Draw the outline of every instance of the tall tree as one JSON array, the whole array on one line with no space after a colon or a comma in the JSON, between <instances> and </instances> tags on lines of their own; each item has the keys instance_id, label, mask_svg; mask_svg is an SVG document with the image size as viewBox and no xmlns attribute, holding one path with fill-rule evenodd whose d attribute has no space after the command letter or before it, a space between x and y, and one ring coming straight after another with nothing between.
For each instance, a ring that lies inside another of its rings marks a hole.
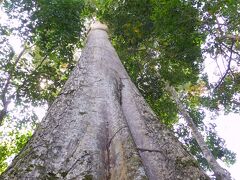
<instances>
[{"instance_id":1,"label":"tall tree","mask_svg":"<svg viewBox=\"0 0 240 180\"><path fill-rule=\"evenodd\" d=\"M203 136L201 134L198 130L196 125L194 122L194 121L188 112L186 108L182 102L181 101L178 95L176 90L171 86L170 86L168 82L166 82L166 90L170 93L171 97L176 103L180 112L184 118L184 119L190 128L192 132L194 138L197 142L203 154L209 165L213 171L216 177L216 179L231 179L231 176L229 172L221 167L211 152L209 148L204 140Z\"/></svg>"},{"instance_id":2,"label":"tall tree","mask_svg":"<svg viewBox=\"0 0 240 180\"><path fill-rule=\"evenodd\" d=\"M209 179L199 167L194 159L185 149L170 130L163 125L159 124L158 120L146 103L128 76L115 51L108 39L107 26L97 23L92 27L88 37L87 44L77 65L66 83L59 96L50 107L46 116L26 146L16 158L8 169L1 177L3 179L32 179L40 178L81 179L194 179Z\"/></svg>"},{"instance_id":3,"label":"tall tree","mask_svg":"<svg viewBox=\"0 0 240 180\"><path fill-rule=\"evenodd\" d=\"M202 60L201 46L205 37L204 33L212 28L216 29L214 25L216 19L212 18L224 11L224 18L228 18L228 11L229 5L235 7L234 2L220 3L213 3L203 0L199 1L165 0L158 1L152 0L119 1L115 0L102 1L86 0L40 0L6 0L6 8L14 11L9 14L22 21L21 27L16 30L20 31L19 35L29 43L34 43L33 52L27 53L16 65L9 50L9 62L1 64L0 69L4 71L3 81L7 82L8 76L11 79L6 91L1 95L3 102L15 102L23 104L28 101L38 104L47 100L50 105L67 78L70 71L75 63L72 59L72 53L76 45L81 45L81 39L83 32L86 13L90 19L89 12L90 8L95 11L111 28L110 34L114 44L131 78L161 121L171 128L178 119L179 114L176 106L164 89L164 81L156 75L159 74L170 82L180 93L183 86L190 84L191 89L198 86ZM236 91L235 85L226 96L217 96L202 98L194 92L185 91L184 103L190 104L191 114L199 131L205 131L203 120L205 114L201 109L202 104L212 107L217 102L231 105L232 96ZM215 158L234 163L234 154L226 149L222 139L217 136L215 132L207 130L207 142ZM179 128L177 131L191 152L199 161L204 168L208 167L197 144L186 129ZM218 83L232 88L231 77L223 78L225 83ZM11 113L4 113L5 124L11 124L9 120L12 119ZM4 30L5 36L9 36L9 31ZM0 88L4 87L5 83L1 83ZM223 97L222 101L218 101L219 97ZM28 55L32 58L24 58ZM199 101L203 98L203 103ZM3 149L7 147L3 144ZM190 96L187 94L195 94Z\"/></svg>"}]
</instances>

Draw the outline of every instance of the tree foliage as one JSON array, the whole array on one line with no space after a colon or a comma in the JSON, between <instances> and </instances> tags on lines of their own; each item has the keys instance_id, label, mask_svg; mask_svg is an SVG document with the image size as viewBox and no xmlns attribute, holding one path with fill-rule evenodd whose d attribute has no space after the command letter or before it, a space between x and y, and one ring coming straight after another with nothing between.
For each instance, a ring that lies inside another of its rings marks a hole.
<instances>
[{"instance_id":1,"label":"tree foliage","mask_svg":"<svg viewBox=\"0 0 240 180\"><path fill-rule=\"evenodd\" d=\"M13 131L8 133L8 138L1 142L0 147L0 172L2 172L6 169L8 165L7 161L10 161L13 157L14 156L20 152L32 135L32 133L31 131L25 132Z\"/></svg>"},{"instance_id":2,"label":"tree foliage","mask_svg":"<svg viewBox=\"0 0 240 180\"><path fill-rule=\"evenodd\" d=\"M76 63L73 58L74 49L82 46L82 41L84 36L85 28L84 24L86 16L90 12L85 10L85 1L43 1L26 1L28 0L18 1L13 0L4 2L5 10L8 16L10 22L18 21L17 25L13 26L10 24L2 24L1 29L2 48L0 69L2 74L1 78L2 99L2 105L4 110L4 114L6 114L8 104L13 100L15 100L19 103L26 102L31 102L36 105L40 102L46 102L51 103L58 93ZM17 36L24 42L22 51L18 56L9 43L11 36Z\"/></svg>"},{"instance_id":3,"label":"tree foliage","mask_svg":"<svg viewBox=\"0 0 240 180\"><path fill-rule=\"evenodd\" d=\"M226 112L239 112L239 71L235 66L239 64L239 43L240 37L238 33L239 27L239 7L237 1L179 0L140 0L130 1L107 0L103 1L87 0L5 0L3 6L10 20L18 19L18 26L12 26L8 24L1 24L0 74L1 102L1 117L8 123L15 120L10 114L9 103L15 103L22 107L29 107L29 103L35 105L52 102L59 92L68 77L76 62L73 57L74 49L82 47L86 33L85 25L95 16L109 26L112 41L121 59L131 78L161 121L171 128L180 118L178 108L164 88L165 84L163 80L168 82L177 89L187 109L200 131L206 135L207 142L215 157L231 164L235 162L235 154L226 148L223 140L219 138L213 126L209 128L204 124L204 109L216 112L222 109ZM216 83L209 82L206 76L202 74L203 70L203 62L207 53L219 64L219 57L224 59L226 68ZM189 132L188 128L184 125L179 125L176 131L177 136L182 140L192 154L196 156L204 167L208 167L197 144ZM9 42L10 36L16 35L24 42L22 54L17 54ZM0 147L9 155L4 144Z\"/></svg>"}]
</instances>

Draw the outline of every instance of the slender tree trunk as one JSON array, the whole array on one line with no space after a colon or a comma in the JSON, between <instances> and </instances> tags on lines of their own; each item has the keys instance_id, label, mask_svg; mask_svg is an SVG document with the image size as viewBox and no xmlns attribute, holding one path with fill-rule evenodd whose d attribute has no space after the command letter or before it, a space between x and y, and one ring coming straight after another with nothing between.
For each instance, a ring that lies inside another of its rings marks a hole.
<instances>
[{"instance_id":1,"label":"slender tree trunk","mask_svg":"<svg viewBox=\"0 0 240 180\"><path fill-rule=\"evenodd\" d=\"M115 51L108 39L107 29L104 25L96 24L92 28L88 36L88 40L86 46L78 63L64 87L61 93L49 109L47 114L35 132L32 138L18 156L14 160L12 164L0 178L1 179L21 180L32 179L95 179L99 180L103 179L122 180L142 179L161 180L185 180L210 179L199 167L194 159L174 136L172 131L168 130L165 126L160 123L148 106L128 76Z\"/></svg>"},{"instance_id":2,"label":"slender tree trunk","mask_svg":"<svg viewBox=\"0 0 240 180\"><path fill-rule=\"evenodd\" d=\"M17 65L26 51L28 49L24 47L23 49L16 58L15 57L14 55L15 60L11 69L8 73L8 76L6 80L6 83L4 84L2 92L0 94L0 100L2 101L2 105L3 107L1 111L0 109L0 126L1 126L8 112L8 106L10 102L9 97L8 95L7 97L7 95L9 88L10 85L12 80L12 76L15 69ZM11 98L11 95L10 96Z\"/></svg>"},{"instance_id":3,"label":"slender tree trunk","mask_svg":"<svg viewBox=\"0 0 240 180\"><path fill-rule=\"evenodd\" d=\"M191 128L193 136L197 142L202 152L204 157L207 161L208 163L215 175L217 180L231 180L231 176L229 172L225 169L220 166L213 155L205 142L203 137L201 133L198 130L196 125L181 101L175 89L166 82L166 88L165 88L170 94L172 98L175 102L182 115L190 128Z\"/></svg>"}]
</instances>

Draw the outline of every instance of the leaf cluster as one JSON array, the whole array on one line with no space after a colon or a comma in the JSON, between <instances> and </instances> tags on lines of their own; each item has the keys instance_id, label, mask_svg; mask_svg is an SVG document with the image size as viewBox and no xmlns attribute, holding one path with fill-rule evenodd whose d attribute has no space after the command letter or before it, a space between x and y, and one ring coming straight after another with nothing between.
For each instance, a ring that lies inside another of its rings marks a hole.
<instances>
[{"instance_id":1,"label":"leaf cluster","mask_svg":"<svg viewBox=\"0 0 240 180\"><path fill-rule=\"evenodd\" d=\"M8 166L8 161L12 161L9 159L13 159L13 155L14 156L19 153L28 141L32 135L33 134L29 131L30 132L21 133L17 131L13 131L7 134L9 139L7 140L3 137L7 137L6 136L2 136L2 132L0 135L1 139L0 146L0 174L5 171Z\"/></svg>"}]
</instances>

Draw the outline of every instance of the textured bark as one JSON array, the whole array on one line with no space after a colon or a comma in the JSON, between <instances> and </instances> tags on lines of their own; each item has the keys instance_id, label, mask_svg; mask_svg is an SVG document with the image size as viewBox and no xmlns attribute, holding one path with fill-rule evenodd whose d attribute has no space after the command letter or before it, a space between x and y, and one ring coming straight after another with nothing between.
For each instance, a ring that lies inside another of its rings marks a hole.
<instances>
[{"instance_id":1,"label":"textured bark","mask_svg":"<svg viewBox=\"0 0 240 180\"><path fill-rule=\"evenodd\" d=\"M12 164L0 179L22 180L31 179L105 179L120 180L133 179L140 180L145 179L158 180L167 179L172 180L205 179L209 179L199 167L194 159L174 136L172 132L159 122L129 78L114 49L109 41L105 26L99 24L93 26L89 34L86 46L78 63L59 96L49 109L47 114L40 125L35 132L32 138L18 156L14 160Z\"/></svg>"},{"instance_id":2,"label":"textured bark","mask_svg":"<svg viewBox=\"0 0 240 180\"><path fill-rule=\"evenodd\" d=\"M175 89L166 82L166 90L170 93L172 98L175 102L176 103L178 108L183 116L189 127L191 128L193 136L197 142L204 156L215 175L217 180L230 180L232 179L230 173L225 169L220 166L213 155L205 142L203 137L199 131L198 130L196 125L181 101Z\"/></svg>"}]
</instances>

